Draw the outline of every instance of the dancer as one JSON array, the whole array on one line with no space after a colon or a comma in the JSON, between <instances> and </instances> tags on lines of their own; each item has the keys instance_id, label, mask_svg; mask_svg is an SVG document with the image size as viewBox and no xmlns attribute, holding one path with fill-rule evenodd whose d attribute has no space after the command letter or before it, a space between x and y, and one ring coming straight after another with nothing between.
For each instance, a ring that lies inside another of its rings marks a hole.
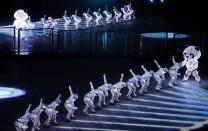
<instances>
[{"instance_id":1,"label":"dancer","mask_svg":"<svg viewBox=\"0 0 208 131\"><path fill-rule=\"evenodd\" d=\"M121 76L120 81L112 86L112 88L110 89L112 97L111 98L110 102L111 104L115 104L116 101L118 104L119 100L119 96L121 96L122 95L120 91L121 91L122 88L126 87L126 83L124 82L123 81L124 74L122 72Z\"/></svg>"},{"instance_id":2,"label":"dancer","mask_svg":"<svg viewBox=\"0 0 208 131\"><path fill-rule=\"evenodd\" d=\"M22 117L18 118L16 122L15 120L15 127L17 131L26 131L28 128L28 123L30 119L30 115L31 115L29 112L30 109L32 105L30 104L27 109L25 113Z\"/></svg>"},{"instance_id":3,"label":"dancer","mask_svg":"<svg viewBox=\"0 0 208 131\"><path fill-rule=\"evenodd\" d=\"M174 64L169 70L169 74L171 78L170 83L169 81L169 86L173 87L173 86L177 85L177 79L178 75L180 75L180 73L178 73L178 70L182 67L182 63L181 62L177 63L175 60L175 56L173 56L172 59L173 64Z\"/></svg>"},{"instance_id":4,"label":"dancer","mask_svg":"<svg viewBox=\"0 0 208 131\"><path fill-rule=\"evenodd\" d=\"M57 123L56 119L58 112L56 109L59 105L61 102L60 97L61 97L60 93L59 95L56 99L56 100L51 103L51 104L46 106L45 113L47 114L48 118L45 122L46 127L50 127L50 121L52 121L52 124L57 125L58 125L58 121Z\"/></svg>"},{"instance_id":5,"label":"dancer","mask_svg":"<svg viewBox=\"0 0 208 131\"><path fill-rule=\"evenodd\" d=\"M70 96L65 102L64 107L65 105L65 107L68 112L66 117L66 121L70 121L70 117L71 119L75 119L74 111L78 109L79 108L75 107L74 103L78 98L78 94L73 94L73 92L71 88L71 86L69 86Z\"/></svg>"},{"instance_id":6,"label":"dancer","mask_svg":"<svg viewBox=\"0 0 208 131\"><path fill-rule=\"evenodd\" d=\"M85 21L86 27L89 27L90 26L90 22L91 22L93 18L92 17L89 13L90 12L90 8L87 9L89 10L85 13L83 13L84 18L85 16Z\"/></svg>"},{"instance_id":7,"label":"dancer","mask_svg":"<svg viewBox=\"0 0 208 131\"><path fill-rule=\"evenodd\" d=\"M131 99L131 98L132 93L134 97L138 96L136 94L136 88L139 88L138 80L139 81L141 77L142 76L138 75L136 76L134 72L130 69L130 73L131 73L133 77L132 78L128 80L127 85L129 91L128 92L126 96L127 96L127 98Z\"/></svg>"},{"instance_id":8,"label":"dancer","mask_svg":"<svg viewBox=\"0 0 208 131\"><path fill-rule=\"evenodd\" d=\"M141 66L145 73L141 76L140 80L141 86L142 86L140 90L139 89L140 94L143 94L143 92L147 93L148 91L147 92L147 87L148 87L150 82L150 78L152 77L151 73L147 71L147 70L143 65Z\"/></svg>"},{"instance_id":9,"label":"dancer","mask_svg":"<svg viewBox=\"0 0 208 131\"><path fill-rule=\"evenodd\" d=\"M91 83L90 81L91 91L84 96L84 101L86 105L83 111L85 114L89 114L88 113L89 108L91 112L94 113L95 113L94 106L94 99L96 95L93 84L92 85L92 81Z\"/></svg>"},{"instance_id":10,"label":"dancer","mask_svg":"<svg viewBox=\"0 0 208 131\"><path fill-rule=\"evenodd\" d=\"M43 99L41 97L39 106L34 109L31 113L30 118L33 123L32 131L40 130L40 128L39 128L41 124L40 121L40 116L42 112L46 109L46 105L43 103Z\"/></svg>"}]
</instances>

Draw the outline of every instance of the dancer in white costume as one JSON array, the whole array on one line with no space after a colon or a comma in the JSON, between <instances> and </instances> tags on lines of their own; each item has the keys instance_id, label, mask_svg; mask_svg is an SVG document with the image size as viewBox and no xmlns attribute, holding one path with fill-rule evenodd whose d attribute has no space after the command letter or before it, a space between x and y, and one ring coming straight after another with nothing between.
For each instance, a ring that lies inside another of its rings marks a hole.
<instances>
[{"instance_id":1,"label":"dancer in white costume","mask_svg":"<svg viewBox=\"0 0 208 131\"><path fill-rule=\"evenodd\" d=\"M113 18L115 22L121 22L122 20L121 16L122 18L122 13L117 10L115 6L114 7L113 11L114 13L114 18Z\"/></svg>"},{"instance_id":2,"label":"dancer in white costume","mask_svg":"<svg viewBox=\"0 0 208 131\"><path fill-rule=\"evenodd\" d=\"M88 11L85 13L83 13L84 18L85 16L85 21L86 27L89 27L91 22L93 18L90 14L89 15L90 10L89 8Z\"/></svg>"},{"instance_id":3,"label":"dancer in white costume","mask_svg":"<svg viewBox=\"0 0 208 131\"><path fill-rule=\"evenodd\" d=\"M71 22L70 17L67 16L67 11L65 11L63 17L63 18L65 21L64 26L66 31L67 30L68 30Z\"/></svg>"},{"instance_id":4,"label":"dancer in white costume","mask_svg":"<svg viewBox=\"0 0 208 131\"><path fill-rule=\"evenodd\" d=\"M90 112L95 113L94 106L94 99L96 95L93 84L92 85L92 81L91 83L90 81L91 91L84 96L84 101L86 105L83 111L86 115L87 114Z\"/></svg>"},{"instance_id":5,"label":"dancer in white costume","mask_svg":"<svg viewBox=\"0 0 208 131\"><path fill-rule=\"evenodd\" d=\"M106 106L106 98L108 95L109 90L112 88L112 84L110 84L108 83L106 78L106 74L103 75L104 83L104 84L98 87L95 91L99 98L99 100L97 104L98 108L101 108L102 106Z\"/></svg>"},{"instance_id":6,"label":"dancer in white costume","mask_svg":"<svg viewBox=\"0 0 208 131\"><path fill-rule=\"evenodd\" d=\"M40 116L42 112L46 109L46 105L43 103L43 99L41 98L39 106L37 107L33 110L31 112L30 118L33 123L32 131L40 130L41 123L40 122Z\"/></svg>"},{"instance_id":7,"label":"dancer in white costume","mask_svg":"<svg viewBox=\"0 0 208 131\"><path fill-rule=\"evenodd\" d=\"M25 113L22 117L18 118L16 122L15 120L15 127L17 131L26 131L28 128L28 123L30 119L30 115L31 115L29 112L30 109L32 105L30 104L27 109Z\"/></svg>"},{"instance_id":8,"label":"dancer in white costume","mask_svg":"<svg viewBox=\"0 0 208 131\"><path fill-rule=\"evenodd\" d=\"M68 112L66 117L66 121L70 121L70 117L72 119L76 118L75 117L74 113L75 111L76 110L79 108L75 107L74 103L78 98L78 94L73 94L73 92L71 88L71 86L69 86L70 96L65 102L64 106L65 108Z\"/></svg>"},{"instance_id":9,"label":"dancer in white costume","mask_svg":"<svg viewBox=\"0 0 208 131\"><path fill-rule=\"evenodd\" d=\"M150 72L148 71L147 70L143 65L141 66L145 73L141 76L140 80L141 86L142 86L140 90L139 89L140 94L143 94L143 92L147 93L147 87L148 87L150 83L150 79L152 76Z\"/></svg>"},{"instance_id":10,"label":"dancer in white costume","mask_svg":"<svg viewBox=\"0 0 208 131\"><path fill-rule=\"evenodd\" d=\"M175 56L173 56L172 59L173 65L169 70L169 74L171 78L170 83L169 81L169 86L173 87L173 86L177 85L177 77L181 74L177 72L179 71L178 70L182 67L182 63L181 62L177 63L175 60Z\"/></svg>"},{"instance_id":11,"label":"dancer in white costume","mask_svg":"<svg viewBox=\"0 0 208 131\"><path fill-rule=\"evenodd\" d=\"M141 77L142 76L138 75L136 76L134 72L130 69L130 73L131 73L133 77L132 78L128 80L127 85L129 91L128 92L126 96L127 96L127 98L131 99L131 98L132 93L134 97L138 96L136 94L136 88L139 88L138 80L139 81Z\"/></svg>"},{"instance_id":12,"label":"dancer in white costume","mask_svg":"<svg viewBox=\"0 0 208 131\"><path fill-rule=\"evenodd\" d=\"M81 19L77 14L78 10L76 10L74 15L71 16L71 17L74 21L75 30L76 29L78 29L80 25L81 21Z\"/></svg>"},{"instance_id":13,"label":"dancer in white costume","mask_svg":"<svg viewBox=\"0 0 208 131\"><path fill-rule=\"evenodd\" d=\"M185 74L184 77L183 81L187 81L190 75L192 74L198 83L202 82L201 81L200 77L197 70L198 68L198 60L201 56L201 52L199 48L199 47L194 46L190 46L186 48L183 52L184 61L182 62L182 66L186 66L187 69Z\"/></svg>"},{"instance_id":14,"label":"dancer in white costume","mask_svg":"<svg viewBox=\"0 0 208 131\"><path fill-rule=\"evenodd\" d=\"M49 118L45 121L45 125L48 127L50 127L50 121L52 121L52 124L57 125L58 124L56 120L56 119L58 112L56 109L60 104L61 102L60 98L61 96L60 94L56 99L55 101L54 101L50 104L46 106L45 112L48 117Z\"/></svg>"},{"instance_id":15,"label":"dancer in white costume","mask_svg":"<svg viewBox=\"0 0 208 131\"><path fill-rule=\"evenodd\" d=\"M101 20L103 16L100 14L100 7L97 12L93 12L93 15L97 18L95 19L96 25L101 25Z\"/></svg>"},{"instance_id":16,"label":"dancer in white costume","mask_svg":"<svg viewBox=\"0 0 208 131\"><path fill-rule=\"evenodd\" d=\"M110 102L111 104L115 104L116 101L118 104L119 100L119 96L121 96L122 95L120 91L121 91L122 88L126 87L126 83L124 82L123 81L124 74L121 74L121 77L119 82L113 85L111 89L110 89L112 97L111 98Z\"/></svg>"}]
</instances>

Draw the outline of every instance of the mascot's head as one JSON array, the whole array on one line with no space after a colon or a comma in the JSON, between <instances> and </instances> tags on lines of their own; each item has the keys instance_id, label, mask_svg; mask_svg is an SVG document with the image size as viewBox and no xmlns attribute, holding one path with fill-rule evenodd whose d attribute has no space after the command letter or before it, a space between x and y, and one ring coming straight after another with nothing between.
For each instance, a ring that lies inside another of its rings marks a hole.
<instances>
[{"instance_id":1,"label":"mascot's head","mask_svg":"<svg viewBox=\"0 0 208 131\"><path fill-rule=\"evenodd\" d=\"M17 20L23 20L23 21L27 20L29 16L28 15L24 10L21 9L17 10L14 14L14 18Z\"/></svg>"},{"instance_id":2,"label":"mascot's head","mask_svg":"<svg viewBox=\"0 0 208 131\"><path fill-rule=\"evenodd\" d=\"M199 47L195 46L188 46L183 52L183 56L185 59L190 60L195 59L196 60L200 58L201 56L201 52Z\"/></svg>"}]
</instances>

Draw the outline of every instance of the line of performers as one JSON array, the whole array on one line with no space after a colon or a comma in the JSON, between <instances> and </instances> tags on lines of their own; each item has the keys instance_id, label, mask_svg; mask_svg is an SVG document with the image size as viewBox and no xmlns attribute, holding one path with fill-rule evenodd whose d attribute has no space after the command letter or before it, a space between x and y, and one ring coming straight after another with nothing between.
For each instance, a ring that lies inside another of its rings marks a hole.
<instances>
[{"instance_id":1,"label":"line of performers","mask_svg":"<svg viewBox=\"0 0 208 131\"><path fill-rule=\"evenodd\" d=\"M86 114L95 112L94 100L97 95L99 98L97 105L97 107L101 109L102 107L106 106L106 99L109 95L109 90L111 93L110 105L119 102L119 98L122 94L121 95L121 90L126 87L128 88L128 92L126 96L130 99L137 96L136 89L139 89L139 94L147 93L147 89L150 83L150 78L153 77L157 81L157 85L155 86L156 90L161 90L162 86L162 82L165 81L165 73L169 73L170 77L169 86L175 86L177 83L177 78L180 73L178 73L179 69L186 66L187 70L184 76L183 82L184 81L188 80L189 76L192 74L199 83L201 81L197 71L198 67L198 60L201 55L199 48L195 46L190 46L185 49L183 53L184 61L177 63L175 60L174 55L172 58L173 66L168 69L168 68L160 66L156 60L154 61L158 68L156 72L152 70L148 71L142 64L141 68L143 69L144 73L143 75L136 75L131 69L129 70L133 78L128 79L125 83L123 79L125 74L121 74L120 80L117 83L113 84L108 83L105 73L103 76L104 80L104 84L95 89L92 82L90 82L91 91L84 96L83 100L86 105L83 111ZM25 131L28 127L27 125L30 119L33 123L32 131L39 130L40 124L41 126L40 120L40 116L43 111L47 114L48 118L45 122L46 127L50 127L50 122L57 125L56 117L58 112L56 109L61 103L61 98L60 100L61 95L57 95L59 96L49 105L44 105L42 97L39 106L30 112L29 112L32 105L29 105L28 109L27 109L25 114L16 121L15 122L15 126L18 131ZM75 117L74 113L77 108L74 103L78 98L78 94L74 94L70 86L69 85L70 97L65 101L64 106L68 112L66 116L66 120L69 121Z\"/></svg>"},{"instance_id":2,"label":"line of performers","mask_svg":"<svg viewBox=\"0 0 208 131\"><path fill-rule=\"evenodd\" d=\"M129 5L124 5L120 10L120 11L115 7L113 8L114 16L113 15L113 14L109 12L107 7L107 5L105 10L102 11L103 15L100 13L101 11L99 7L98 11L94 11L91 16L90 13L90 9L88 9L88 11L82 14L85 20L85 26L89 28L93 21L94 18L95 26L104 24L100 21L104 18L107 24L114 22L120 22L129 20L136 19L135 14L134 16L134 11L132 8L131 3L127 4ZM28 14L28 13L21 9L18 9L14 14L15 21L14 21L13 25L17 30L22 29L35 29L37 25L36 24L36 23L31 21L31 17ZM69 17L67 15L67 11L64 12L63 18L65 22L64 25L65 29L68 30L70 29L70 24L72 24L74 25L74 29L78 29L82 20L78 15L77 16L78 11L77 9L74 14ZM54 28L56 31L58 28L57 26L58 24L57 20L53 19L52 17L48 17L48 19L45 14L43 18L41 18L41 22L43 25L43 29L52 28Z\"/></svg>"}]
</instances>

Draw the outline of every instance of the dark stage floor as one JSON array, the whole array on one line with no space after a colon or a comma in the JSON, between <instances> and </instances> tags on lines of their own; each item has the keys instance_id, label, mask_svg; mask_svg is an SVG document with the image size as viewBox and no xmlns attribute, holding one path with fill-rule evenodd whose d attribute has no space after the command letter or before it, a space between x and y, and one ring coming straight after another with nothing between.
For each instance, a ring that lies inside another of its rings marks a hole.
<instances>
[{"instance_id":1,"label":"dark stage floor","mask_svg":"<svg viewBox=\"0 0 208 131\"><path fill-rule=\"evenodd\" d=\"M152 60L136 59L128 57L101 58L95 57L77 57L41 56L1 57L0 72L0 86L20 88L26 90L26 95L18 98L4 100L0 100L0 131L14 131L14 121L23 114L29 104L33 104L33 108L38 106L40 98L44 98L44 103L48 104L52 102L60 92L62 95L62 103L58 109L59 111L58 118L59 126L49 129L45 129L41 125L41 130L51 131L80 130L127 130L164 131L181 130L186 131L190 129L202 130L206 130L208 122L208 88L207 59L201 59L199 72L203 80L201 85L197 84L192 78L186 83L181 83L181 76L179 79L179 84L177 87L173 88L167 86L169 78L167 74L167 79L161 92L155 92L154 87L156 83L152 78L149 89L149 93L144 96L140 96L130 101L125 98L127 92L127 88L122 90L123 95L120 99L121 103L119 103L114 106L109 105L102 110L96 111L96 114L90 114L89 116L85 116L82 112L83 108L84 108L83 95L90 91L89 81L92 81L95 87L103 84L103 80L102 75L106 72L108 81L113 84L119 81L121 73L125 73L125 80L131 77L129 70L131 68L137 73L142 74L143 72L140 67L143 63L146 67L146 68L155 70L157 69ZM63 101L65 101L69 95L68 86L70 84L74 92L79 94L79 99L76 103L79 109L75 114L77 119L68 123L64 122L66 112L63 106ZM171 66L171 59L166 58L158 60L162 66ZM47 119L44 112L41 117L41 124ZM185 69L182 69L180 72L184 73ZM109 97L107 101L108 103L110 98Z\"/></svg>"}]
</instances>

